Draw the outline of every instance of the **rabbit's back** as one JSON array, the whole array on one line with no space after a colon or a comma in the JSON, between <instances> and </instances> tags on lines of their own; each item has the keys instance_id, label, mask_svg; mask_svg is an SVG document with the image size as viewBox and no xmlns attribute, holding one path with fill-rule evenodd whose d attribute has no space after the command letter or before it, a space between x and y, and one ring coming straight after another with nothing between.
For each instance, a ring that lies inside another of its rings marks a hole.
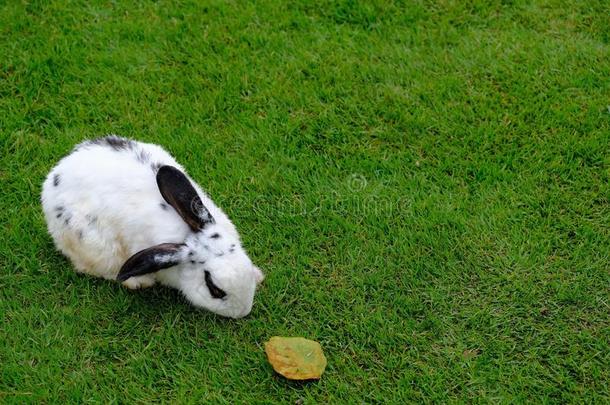
<instances>
[{"instance_id":1,"label":"rabbit's back","mask_svg":"<svg viewBox=\"0 0 610 405\"><path fill-rule=\"evenodd\" d=\"M169 240L183 240L189 229L173 209L166 204L159 192L155 177L160 165L181 166L160 146L137 142L113 136L109 136L80 144L53 168L43 184L42 204L49 231L59 249L70 258L78 271L114 280L122 264L134 253L149 246Z\"/></svg>"}]
</instances>

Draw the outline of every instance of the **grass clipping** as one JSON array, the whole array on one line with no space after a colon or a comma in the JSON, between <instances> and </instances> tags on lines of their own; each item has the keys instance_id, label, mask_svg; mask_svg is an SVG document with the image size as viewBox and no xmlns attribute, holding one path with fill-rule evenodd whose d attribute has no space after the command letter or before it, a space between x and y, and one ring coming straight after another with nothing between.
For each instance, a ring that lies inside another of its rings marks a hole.
<instances>
[{"instance_id":1,"label":"grass clipping","mask_svg":"<svg viewBox=\"0 0 610 405\"><path fill-rule=\"evenodd\" d=\"M289 379L294 380L306 380L319 379L324 372L327 362L319 343L311 340L300 337L276 337L271 338L265 345L265 350L269 361L276 372Z\"/></svg>"}]
</instances>

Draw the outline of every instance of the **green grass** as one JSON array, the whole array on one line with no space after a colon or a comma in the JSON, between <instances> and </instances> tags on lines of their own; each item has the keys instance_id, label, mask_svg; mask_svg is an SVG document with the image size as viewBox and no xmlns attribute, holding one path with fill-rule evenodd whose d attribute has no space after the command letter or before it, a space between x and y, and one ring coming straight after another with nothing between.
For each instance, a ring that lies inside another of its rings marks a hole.
<instances>
[{"instance_id":1,"label":"green grass","mask_svg":"<svg viewBox=\"0 0 610 405\"><path fill-rule=\"evenodd\" d=\"M0 224L0 402L186 402L259 403L492 402L600 403L610 401L610 4L606 1L357 1L157 2L13 1L0 1ZM234 322L191 308L177 292L161 288L132 292L110 282L76 274L48 236L38 200L42 181L50 168L80 140L112 132L165 146L236 222L249 253L267 274L250 317ZM276 376L266 361L262 343L274 335L303 336L321 341L330 363L320 382L293 383Z\"/></svg>"}]
</instances>

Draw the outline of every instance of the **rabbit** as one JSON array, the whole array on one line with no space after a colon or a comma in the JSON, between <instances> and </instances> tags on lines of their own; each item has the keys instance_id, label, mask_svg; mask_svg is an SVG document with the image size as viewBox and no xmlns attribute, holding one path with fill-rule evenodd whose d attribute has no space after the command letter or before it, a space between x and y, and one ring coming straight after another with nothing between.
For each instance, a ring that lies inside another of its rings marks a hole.
<instances>
[{"instance_id":1,"label":"rabbit","mask_svg":"<svg viewBox=\"0 0 610 405\"><path fill-rule=\"evenodd\" d=\"M145 143L113 135L80 143L50 171L43 184L41 199L48 230L59 250L71 260L77 272L119 281L129 289L151 287L155 282L180 290L192 305L206 309L222 316L240 318L250 314L256 287L264 278L262 271L253 263L242 246L236 228L227 216L186 173L170 154L158 145Z\"/></svg>"}]
</instances>

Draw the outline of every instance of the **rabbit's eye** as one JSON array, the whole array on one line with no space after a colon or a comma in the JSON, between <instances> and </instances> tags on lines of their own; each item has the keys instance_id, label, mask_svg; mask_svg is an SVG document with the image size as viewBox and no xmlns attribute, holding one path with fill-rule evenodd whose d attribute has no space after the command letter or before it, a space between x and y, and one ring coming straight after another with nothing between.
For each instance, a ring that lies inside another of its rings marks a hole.
<instances>
[{"instance_id":1,"label":"rabbit's eye","mask_svg":"<svg viewBox=\"0 0 610 405\"><path fill-rule=\"evenodd\" d=\"M206 285L212 296L213 297L219 299L224 298L226 295L225 291L224 291L215 285L212 280L211 275L209 271L205 271L205 279Z\"/></svg>"}]
</instances>

